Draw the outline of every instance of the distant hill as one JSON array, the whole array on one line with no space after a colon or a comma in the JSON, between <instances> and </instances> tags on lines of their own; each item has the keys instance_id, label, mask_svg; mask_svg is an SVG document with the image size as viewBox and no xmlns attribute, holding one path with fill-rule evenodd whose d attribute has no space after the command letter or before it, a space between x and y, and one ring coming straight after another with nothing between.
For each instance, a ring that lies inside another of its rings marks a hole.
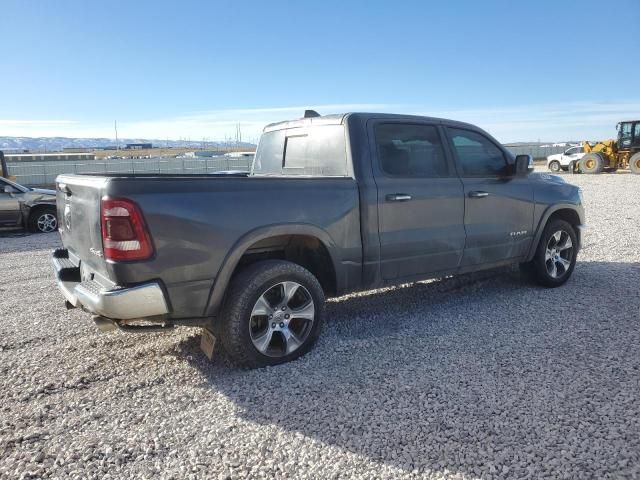
<instances>
[{"instance_id":1,"label":"distant hill","mask_svg":"<svg viewBox=\"0 0 640 480\"><path fill-rule=\"evenodd\" d=\"M28 150L32 152L57 151L61 151L65 148L101 148L115 145L115 140L106 138L78 138L56 137L12 137L0 136L0 150ZM205 142L193 141L190 142L184 141L153 139L130 139L119 139L119 145L122 147L129 143L152 143L154 147L160 147L201 148L212 149L234 147L250 148L256 146L252 143L242 142L209 141Z\"/></svg>"},{"instance_id":2,"label":"distant hill","mask_svg":"<svg viewBox=\"0 0 640 480\"><path fill-rule=\"evenodd\" d=\"M511 142L504 144L504 146L511 147L538 147L548 145L558 144L562 144L577 145L582 144L582 141L570 140L569 141L555 142Z\"/></svg>"}]
</instances>

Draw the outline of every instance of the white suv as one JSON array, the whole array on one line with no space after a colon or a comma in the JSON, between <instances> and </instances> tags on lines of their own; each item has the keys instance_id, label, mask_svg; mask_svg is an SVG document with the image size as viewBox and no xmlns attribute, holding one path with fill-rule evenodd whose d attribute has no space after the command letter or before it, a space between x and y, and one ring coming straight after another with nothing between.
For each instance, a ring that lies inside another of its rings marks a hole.
<instances>
[{"instance_id":1,"label":"white suv","mask_svg":"<svg viewBox=\"0 0 640 480\"><path fill-rule=\"evenodd\" d=\"M554 173L559 172L561 169L567 171L571 161L578 162L585 154L582 146L574 146L559 154L551 155L547 157L547 168Z\"/></svg>"}]
</instances>

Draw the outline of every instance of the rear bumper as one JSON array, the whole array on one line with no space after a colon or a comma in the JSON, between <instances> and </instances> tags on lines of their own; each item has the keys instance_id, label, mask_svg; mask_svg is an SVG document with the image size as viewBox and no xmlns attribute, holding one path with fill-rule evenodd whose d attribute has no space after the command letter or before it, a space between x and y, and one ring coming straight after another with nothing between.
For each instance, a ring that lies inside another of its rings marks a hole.
<instances>
[{"instance_id":1,"label":"rear bumper","mask_svg":"<svg viewBox=\"0 0 640 480\"><path fill-rule=\"evenodd\" d=\"M62 248L53 252L51 258L56 276L58 287L69 303L74 307L79 307L93 314L116 320L127 320L166 315L169 311L163 290L158 282L153 281L129 287L117 287L107 288L94 281L80 281L80 268L76 266L69 260L67 251Z\"/></svg>"}]
</instances>

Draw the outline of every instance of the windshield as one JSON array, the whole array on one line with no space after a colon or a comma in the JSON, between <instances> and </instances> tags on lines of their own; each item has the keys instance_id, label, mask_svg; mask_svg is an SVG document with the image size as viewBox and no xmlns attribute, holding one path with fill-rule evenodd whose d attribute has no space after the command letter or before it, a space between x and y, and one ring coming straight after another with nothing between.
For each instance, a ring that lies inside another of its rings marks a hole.
<instances>
[{"instance_id":1,"label":"windshield","mask_svg":"<svg viewBox=\"0 0 640 480\"><path fill-rule=\"evenodd\" d=\"M9 185L22 192L26 192L30 190L30 188L20 185L9 180L4 178L0 178L0 184L2 184L2 189L4 189L4 185Z\"/></svg>"},{"instance_id":2,"label":"windshield","mask_svg":"<svg viewBox=\"0 0 640 480\"><path fill-rule=\"evenodd\" d=\"M632 137L632 123L621 123L619 128L618 137L619 143L621 147L623 147L631 145Z\"/></svg>"}]
</instances>

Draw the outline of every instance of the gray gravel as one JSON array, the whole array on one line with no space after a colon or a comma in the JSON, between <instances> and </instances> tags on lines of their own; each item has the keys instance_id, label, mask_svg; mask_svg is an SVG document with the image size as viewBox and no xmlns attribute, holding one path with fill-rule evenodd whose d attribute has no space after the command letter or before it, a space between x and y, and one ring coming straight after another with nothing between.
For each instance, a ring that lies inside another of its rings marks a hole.
<instances>
[{"instance_id":1,"label":"gray gravel","mask_svg":"<svg viewBox=\"0 0 640 480\"><path fill-rule=\"evenodd\" d=\"M526 284L514 270L427 283L346 297L330 302L328 323L316 350L298 361L278 367L254 371L235 370L218 354L210 364L199 350L199 332L184 328L170 334L98 334L85 313L65 310L48 265L47 252L59 243L57 234L0 238L0 478L326 478L640 478L640 176L615 175L565 177L583 187L590 230L572 280L563 288L548 290Z\"/></svg>"}]
</instances>

